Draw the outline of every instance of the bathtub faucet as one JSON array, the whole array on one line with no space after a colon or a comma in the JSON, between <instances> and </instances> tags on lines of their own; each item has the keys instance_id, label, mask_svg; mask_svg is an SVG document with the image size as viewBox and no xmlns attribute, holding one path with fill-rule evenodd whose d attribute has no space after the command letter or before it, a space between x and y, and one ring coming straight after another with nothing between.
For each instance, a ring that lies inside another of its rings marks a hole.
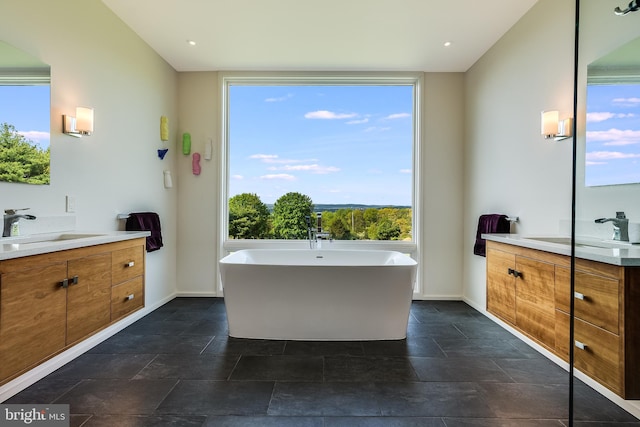
<instances>
[{"instance_id":1,"label":"bathtub faucet","mask_svg":"<svg viewBox=\"0 0 640 427\"><path fill-rule=\"evenodd\" d=\"M629 241L628 230L628 220L626 217L624 212L616 212L616 218L600 218L595 220L596 223L601 223L612 222L614 230L613 240L624 241Z\"/></svg>"},{"instance_id":2,"label":"bathtub faucet","mask_svg":"<svg viewBox=\"0 0 640 427\"><path fill-rule=\"evenodd\" d=\"M315 231L312 225L310 216L308 215L306 216L305 217L305 221L307 225L308 240L309 240L310 249L314 249L314 242L316 238L315 233Z\"/></svg>"}]
</instances>

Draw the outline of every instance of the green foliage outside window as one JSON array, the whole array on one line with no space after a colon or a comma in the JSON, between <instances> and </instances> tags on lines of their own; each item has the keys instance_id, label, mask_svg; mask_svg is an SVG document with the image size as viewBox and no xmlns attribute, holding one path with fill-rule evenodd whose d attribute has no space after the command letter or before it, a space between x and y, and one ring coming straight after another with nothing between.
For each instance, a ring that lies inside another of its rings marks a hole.
<instances>
[{"instance_id":1,"label":"green foliage outside window","mask_svg":"<svg viewBox=\"0 0 640 427\"><path fill-rule=\"evenodd\" d=\"M42 149L17 132L13 125L3 122L0 126L0 181L11 182L35 184L50 184L49 166L50 162L50 149Z\"/></svg>"},{"instance_id":2,"label":"green foliage outside window","mask_svg":"<svg viewBox=\"0 0 640 427\"><path fill-rule=\"evenodd\" d=\"M314 225L316 217L312 200L308 196L298 193L288 193L279 198L273 206L273 210L270 214L268 208L256 194L245 193L232 197L229 201L229 237L235 239L307 239L307 228L305 217L309 215ZM328 232L333 240L412 240L412 209L403 207L384 207L359 209L353 208L339 209L335 211L322 211L322 227L324 232Z\"/></svg>"}]
</instances>

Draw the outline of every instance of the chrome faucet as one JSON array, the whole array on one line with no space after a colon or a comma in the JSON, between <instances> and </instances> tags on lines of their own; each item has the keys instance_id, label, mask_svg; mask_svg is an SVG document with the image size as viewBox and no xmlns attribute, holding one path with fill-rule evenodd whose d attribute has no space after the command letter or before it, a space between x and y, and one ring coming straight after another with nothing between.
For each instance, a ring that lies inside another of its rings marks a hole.
<instances>
[{"instance_id":1,"label":"chrome faucet","mask_svg":"<svg viewBox=\"0 0 640 427\"><path fill-rule=\"evenodd\" d=\"M316 226L313 225L310 216L305 216L305 221L307 225L308 238L310 247L310 249L322 249L322 239L327 240L328 239L331 243L332 239L330 233L324 232L322 230L322 213L316 213Z\"/></svg>"},{"instance_id":2,"label":"chrome faucet","mask_svg":"<svg viewBox=\"0 0 640 427\"><path fill-rule=\"evenodd\" d=\"M12 233L11 232L12 226L17 223L20 219L35 220L36 218L35 216L26 214L25 215L16 213L19 211L27 210L30 208L25 208L21 209L5 209L3 219L4 224L2 237L10 237Z\"/></svg>"},{"instance_id":3,"label":"chrome faucet","mask_svg":"<svg viewBox=\"0 0 640 427\"><path fill-rule=\"evenodd\" d=\"M616 218L600 218L595 220L596 223L602 223L611 222L613 223L614 233L612 239L619 241L629 241L628 230L628 220L626 217L624 212L616 212Z\"/></svg>"},{"instance_id":4,"label":"chrome faucet","mask_svg":"<svg viewBox=\"0 0 640 427\"><path fill-rule=\"evenodd\" d=\"M308 214L306 217L305 215L305 220L307 227L308 238L310 247L310 249L314 249L314 243L316 239L316 236L314 228L311 222L311 218Z\"/></svg>"}]
</instances>

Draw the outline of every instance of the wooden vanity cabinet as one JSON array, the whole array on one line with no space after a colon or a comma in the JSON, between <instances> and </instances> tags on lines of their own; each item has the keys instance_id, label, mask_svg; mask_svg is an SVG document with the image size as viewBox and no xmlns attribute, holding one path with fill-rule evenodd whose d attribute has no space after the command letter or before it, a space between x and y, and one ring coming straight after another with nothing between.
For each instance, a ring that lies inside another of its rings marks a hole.
<instances>
[{"instance_id":1,"label":"wooden vanity cabinet","mask_svg":"<svg viewBox=\"0 0 640 427\"><path fill-rule=\"evenodd\" d=\"M640 319L637 308L640 301L638 293L640 270L636 267L622 267L585 260L576 260L574 307L575 318L574 327L574 366L625 399L640 399L640 329ZM557 354L567 361L569 352L570 272L568 268L559 269L556 278L556 305L558 324L556 329L559 337L558 341Z\"/></svg>"},{"instance_id":2,"label":"wooden vanity cabinet","mask_svg":"<svg viewBox=\"0 0 640 427\"><path fill-rule=\"evenodd\" d=\"M640 309L640 267L623 267L581 259L576 259L575 296L570 295L571 274L569 257L497 242L487 241L487 310L514 327L567 362L569 357L570 302L573 296L575 305L574 354L574 366L578 369L625 399L640 399ZM502 294L496 291L504 281L504 275L511 276L515 297L509 302L513 307L502 307L495 302L501 300ZM521 271L523 280L513 274L504 272L505 267ZM512 310L515 314L515 320L503 314ZM504 260L511 257L515 263L505 265ZM522 297L517 296L521 288L526 290Z\"/></svg>"},{"instance_id":3,"label":"wooden vanity cabinet","mask_svg":"<svg viewBox=\"0 0 640 427\"><path fill-rule=\"evenodd\" d=\"M113 286L111 292L111 320L114 321L128 314L144 305L144 273L145 269L144 264L144 246L138 245L117 250L112 252L112 278Z\"/></svg>"},{"instance_id":4,"label":"wooden vanity cabinet","mask_svg":"<svg viewBox=\"0 0 640 427\"><path fill-rule=\"evenodd\" d=\"M0 384L7 382L74 344L84 339L144 305L144 249L146 241L143 238L0 261ZM115 318L113 312L114 284L112 280L113 272L113 255L121 251L132 251L136 253L138 266L134 271L138 292L135 303L128 306L126 311L119 309Z\"/></svg>"},{"instance_id":5,"label":"wooden vanity cabinet","mask_svg":"<svg viewBox=\"0 0 640 427\"><path fill-rule=\"evenodd\" d=\"M522 248L515 250L509 245L490 242L487 247L487 310L550 349L555 348L554 264L546 260L538 259L536 252Z\"/></svg>"}]
</instances>

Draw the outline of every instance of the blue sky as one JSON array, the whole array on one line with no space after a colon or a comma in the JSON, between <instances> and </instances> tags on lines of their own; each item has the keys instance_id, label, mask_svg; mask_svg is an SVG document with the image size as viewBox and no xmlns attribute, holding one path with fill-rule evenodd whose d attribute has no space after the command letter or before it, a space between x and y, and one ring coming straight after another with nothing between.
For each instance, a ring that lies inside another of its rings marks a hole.
<instances>
[{"instance_id":1,"label":"blue sky","mask_svg":"<svg viewBox=\"0 0 640 427\"><path fill-rule=\"evenodd\" d=\"M46 85L22 86L6 86L0 85L0 123L8 123L14 125L17 131L23 135L29 140L45 149L50 145L50 86Z\"/></svg>"},{"instance_id":2,"label":"blue sky","mask_svg":"<svg viewBox=\"0 0 640 427\"><path fill-rule=\"evenodd\" d=\"M287 192L294 191L309 195L315 204L340 203L399 205L411 205L413 128L412 118L413 86L262 86L232 85L229 91L229 154L230 164L229 197L245 192L256 193L264 203L273 203Z\"/></svg>"},{"instance_id":3,"label":"blue sky","mask_svg":"<svg viewBox=\"0 0 640 427\"><path fill-rule=\"evenodd\" d=\"M586 159L585 186L595 186L634 183L640 183L640 85L587 85Z\"/></svg>"}]
</instances>

